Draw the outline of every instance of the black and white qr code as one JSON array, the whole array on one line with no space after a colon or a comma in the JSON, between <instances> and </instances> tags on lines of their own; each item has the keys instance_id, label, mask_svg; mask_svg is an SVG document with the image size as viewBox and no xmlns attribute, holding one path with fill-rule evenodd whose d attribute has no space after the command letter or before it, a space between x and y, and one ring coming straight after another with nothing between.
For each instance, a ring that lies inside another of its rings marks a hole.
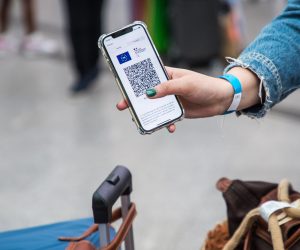
<instances>
[{"instance_id":1,"label":"black and white qr code","mask_svg":"<svg viewBox=\"0 0 300 250\"><path fill-rule=\"evenodd\" d=\"M160 81L151 61L150 58L149 58L142 61L132 65L125 68L124 69L126 75L128 79L136 97L138 97L144 94L146 94L145 93L147 89L155 87L156 85L160 83Z\"/></svg>"}]
</instances>

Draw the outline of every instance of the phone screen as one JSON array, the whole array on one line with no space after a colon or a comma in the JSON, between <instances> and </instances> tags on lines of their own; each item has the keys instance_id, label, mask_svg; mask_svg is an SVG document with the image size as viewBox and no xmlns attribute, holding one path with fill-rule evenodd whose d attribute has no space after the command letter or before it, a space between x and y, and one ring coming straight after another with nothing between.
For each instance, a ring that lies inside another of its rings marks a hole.
<instances>
[{"instance_id":1,"label":"phone screen","mask_svg":"<svg viewBox=\"0 0 300 250\"><path fill-rule=\"evenodd\" d=\"M137 24L132 26L129 32L116 36L113 34L104 38L103 44L106 51L120 80L123 87L137 117L142 127L145 131L150 131L158 127L182 117L183 111L177 99L174 95L156 99L150 99L146 97L146 90L154 87L162 82L167 81L167 76L144 27L141 25Z\"/></svg>"}]
</instances>

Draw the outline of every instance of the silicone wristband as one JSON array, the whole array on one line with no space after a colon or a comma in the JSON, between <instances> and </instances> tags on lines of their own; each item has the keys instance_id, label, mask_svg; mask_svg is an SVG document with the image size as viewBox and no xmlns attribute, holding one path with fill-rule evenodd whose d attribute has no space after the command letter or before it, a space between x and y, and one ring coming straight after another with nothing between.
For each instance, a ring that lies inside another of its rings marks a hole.
<instances>
[{"instance_id":1,"label":"silicone wristband","mask_svg":"<svg viewBox=\"0 0 300 250\"><path fill-rule=\"evenodd\" d=\"M226 75L219 76L219 78L223 79L229 82L232 86L234 90L234 96L231 104L227 111L223 114L228 114L236 111L240 103L242 95L242 87L240 82L238 78L233 75L229 74L224 74Z\"/></svg>"}]
</instances>

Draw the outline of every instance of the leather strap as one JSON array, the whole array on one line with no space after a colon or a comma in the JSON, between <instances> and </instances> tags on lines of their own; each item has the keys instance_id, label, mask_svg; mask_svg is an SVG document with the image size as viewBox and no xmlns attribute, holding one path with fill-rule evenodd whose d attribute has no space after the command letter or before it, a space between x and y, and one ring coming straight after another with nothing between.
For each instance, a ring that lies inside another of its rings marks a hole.
<instances>
[{"instance_id":1,"label":"leather strap","mask_svg":"<svg viewBox=\"0 0 300 250\"><path fill-rule=\"evenodd\" d=\"M300 228L286 241L285 246L286 244L286 249L288 249L292 247L297 243L300 241Z\"/></svg>"},{"instance_id":2,"label":"leather strap","mask_svg":"<svg viewBox=\"0 0 300 250\"><path fill-rule=\"evenodd\" d=\"M100 250L116 250L119 248L126 237L129 231L132 226L133 221L137 213L135 204L133 203L132 202L130 208L126 217L123 221L115 237L111 243L110 241L110 244ZM98 225L94 224L85 232L80 236L78 237L59 237L59 240L66 241L70 241L70 243L66 249L67 250L94 250L96 249L89 241L83 240L98 230ZM117 208L113 213L112 223L113 222L114 222L122 217L121 208Z\"/></svg>"},{"instance_id":3,"label":"leather strap","mask_svg":"<svg viewBox=\"0 0 300 250\"><path fill-rule=\"evenodd\" d=\"M98 230L98 225L94 224L84 232L81 236L77 237L59 237L59 240L62 241L70 241L75 242L80 241L88 237L92 234Z\"/></svg>"},{"instance_id":4,"label":"leather strap","mask_svg":"<svg viewBox=\"0 0 300 250\"><path fill-rule=\"evenodd\" d=\"M253 233L253 226L246 235L244 242L243 250L251 250L251 246Z\"/></svg>"},{"instance_id":5,"label":"leather strap","mask_svg":"<svg viewBox=\"0 0 300 250\"><path fill-rule=\"evenodd\" d=\"M80 241L88 237L92 234L98 230L98 225L96 224L94 224L84 232L81 236L75 237L59 237L59 240L64 241ZM121 206L113 211L112 218L112 223L116 221L122 217Z\"/></svg>"},{"instance_id":6,"label":"leather strap","mask_svg":"<svg viewBox=\"0 0 300 250\"><path fill-rule=\"evenodd\" d=\"M95 246L88 241L86 240L82 240L84 241L76 242L71 242L66 249L67 250L97 250Z\"/></svg>"},{"instance_id":7,"label":"leather strap","mask_svg":"<svg viewBox=\"0 0 300 250\"><path fill-rule=\"evenodd\" d=\"M132 203L127 215L120 227L117 234L111 243L107 246L100 250L116 250L120 247L122 243L125 239L128 233L132 226L133 221L137 213L136 211L136 207L134 203Z\"/></svg>"}]
</instances>

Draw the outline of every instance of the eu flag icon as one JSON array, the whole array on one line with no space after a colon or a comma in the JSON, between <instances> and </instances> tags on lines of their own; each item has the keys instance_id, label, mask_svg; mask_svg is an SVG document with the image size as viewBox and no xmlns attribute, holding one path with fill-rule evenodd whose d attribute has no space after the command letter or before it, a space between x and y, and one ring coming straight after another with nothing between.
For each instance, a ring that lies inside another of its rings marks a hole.
<instances>
[{"instance_id":1,"label":"eu flag icon","mask_svg":"<svg viewBox=\"0 0 300 250\"><path fill-rule=\"evenodd\" d=\"M117 55L117 58L120 64L122 64L126 62L131 60L131 57L128 51L126 52L125 52L119 55Z\"/></svg>"}]
</instances>

